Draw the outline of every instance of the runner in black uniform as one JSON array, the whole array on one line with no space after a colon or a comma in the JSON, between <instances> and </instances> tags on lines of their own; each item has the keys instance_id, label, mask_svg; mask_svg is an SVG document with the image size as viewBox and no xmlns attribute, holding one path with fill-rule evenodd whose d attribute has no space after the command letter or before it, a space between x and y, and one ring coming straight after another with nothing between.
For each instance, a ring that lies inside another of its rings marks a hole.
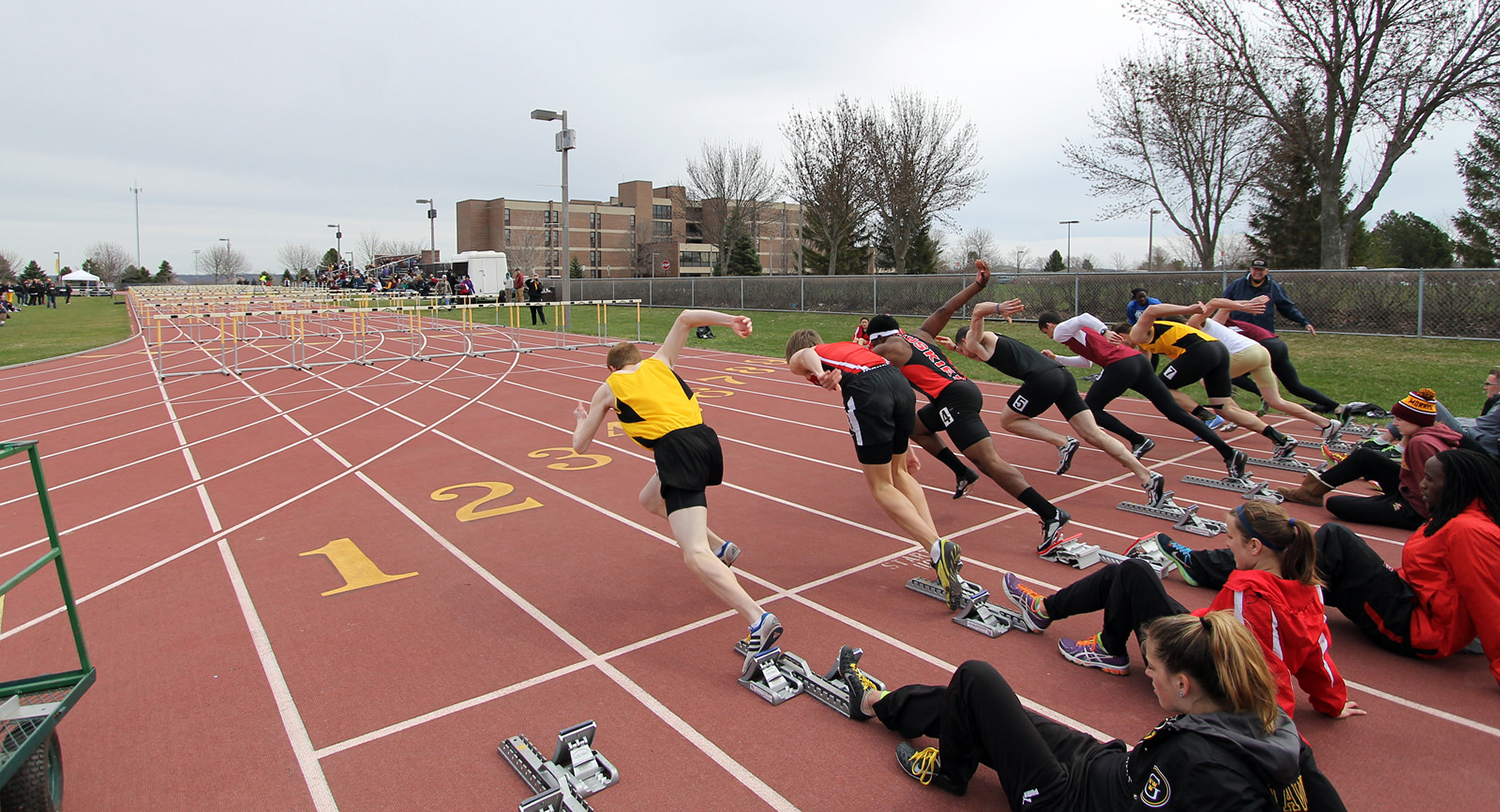
<instances>
[{"instance_id":1,"label":"runner in black uniform","mask_svg":"<svg viewBox=\"0 0 1500 812\"><path fill-rule=\"evenodd\" d=\"M1059 450L1058 475L1066 472L1079 445L1077 438L1061 436L1034 420L1054 404L1078 435L1095 447L1100 449L1136 476L1146 493L1148 504L1157 504L1163 498L1165 481L1162 475L1148 471L1126 446L1100 430L1091 411L1080 397L1075 377L1056 360L1047 358L1038 350L1013 338L986 331L983 325L986 316L999 315L1008 319L1024 309L1019 298L1001 303L981 303L973 308L970 326L959 328L954 338L955 349L965 356L984 362L1002 373L1022 381L1022 386L1012 394L1001 417L1001 427L1017 435L1050 443Z\"/></svg>"},{"instance_id":2,"label":"runner in black uniform","mask_svg":"<svg viewBox=\"0 0 1500 812\"><path fill-rule=\"evenodd\" d=\"M870 349L897 365L913 387L927 396L930 402L917 412L917 427L911 438L953 468L952 454L935 434L945 430L962 453L1008 493L1038 515L1043 526L1043 538L1038 551L1049 552L1061 538L1062 527L1070 520L1069 514L1042 497L1016 468L999 456L981 416L984 398L976 385L954 369L935 340L955 312L988 284L990 274L987 264L980 261L975 280L925 320L915 334L902 334L894 318L884 313L870 320Z\"/></svg>"}]
</instances>

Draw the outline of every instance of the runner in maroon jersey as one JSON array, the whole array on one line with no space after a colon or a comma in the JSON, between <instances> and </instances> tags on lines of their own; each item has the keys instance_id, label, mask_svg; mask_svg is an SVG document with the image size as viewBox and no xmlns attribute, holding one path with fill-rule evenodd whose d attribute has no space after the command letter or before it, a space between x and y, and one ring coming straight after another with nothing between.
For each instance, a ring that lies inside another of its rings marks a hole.
<instances>
[{"instance_id":1,"label":"runner in maroon jersey","mask_svg":"<svg viewBox=\"0 0 1500 812\"><path fill-rule=\"evenodd\" d=\"M961 566L959 545L938 535L922 488L906 469L907 450L915 421L915 394L895 366L869 350L851 342L825 344L816 330L802 329L791 334L785 351L789 371L831 391L839 390L856 451L870 493L882 510L912 539L929 549L932 565L936 570L951 609L961 608L963 580L957 575Z\"/></svg>"},{"instance_id":2,"label":"runner in maroon jersey","mask_svg":"<svg viewBox=\"0 0 1500 812\"><path fill-rule=\"evenodd\" d=\"M928 317L917 331L909 334L901 332L894 317L882 313L870 321L871 350L898 366L912 387L926 395L930 402L919 411L912 439L958 473L964 467L935 434L945 430L964 456L1011 495L1039 516L1043 529L1039 552L1046 555L1062 538L1062 528L1071 516L1039 494L1016 468L999 456L981 416L984 398L978 387L952 366L935 339L958 309L987 286L990 275L987 264L980 260L975 280Z\"/></svg>"}]
</instances>

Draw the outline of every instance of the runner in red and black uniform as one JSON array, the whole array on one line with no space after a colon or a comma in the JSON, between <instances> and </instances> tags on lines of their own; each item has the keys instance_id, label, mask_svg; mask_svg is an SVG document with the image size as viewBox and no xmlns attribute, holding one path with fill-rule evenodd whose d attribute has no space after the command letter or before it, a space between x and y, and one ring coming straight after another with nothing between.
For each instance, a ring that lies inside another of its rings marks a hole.
<instances>
[{"instance_id":1,"label":"runner in red and black uniform","mask_svg":"<svg viewBox=\"0 0 1500 812\"><path fill-rule=\"evenodd\" d=\"M829 390L838 390L867 485L878 506L912 539L929 548L932 564L945 591L950 609L960 609L964 584L957 574L961 566L959 546L937 534L922 488L906 469L907 446L915 424L915 394L895 366L864 347L851 342L826 344L815 330L801 329L792 333L785 348L789 371Z\"/></svg>"},{"instance_id":2,"label":"runner in red and black uniform","mask_svg":"<svg viewBox=\"0 0 1500 812\"><path fill-rule=\"evenodd\" d=\"M1039 516L1044 530L1039 550L1045 554L1062 538L1061 530L1071 516L1042 497L1016 468L1000 457L981 417L983 398L979 388L951 365L934 338L947 324L954 313L988 284L990 274L987 264L980 261L975 280L925 320L916 333L901 333L895 319L883 313L870 321L871 350L899 366L911 386L926 395L931 401L917 413L917 426L912 438L962 478L965 468L935 434L945 430L964 456L1011 495Z\"/></svg>"}]
</instances>

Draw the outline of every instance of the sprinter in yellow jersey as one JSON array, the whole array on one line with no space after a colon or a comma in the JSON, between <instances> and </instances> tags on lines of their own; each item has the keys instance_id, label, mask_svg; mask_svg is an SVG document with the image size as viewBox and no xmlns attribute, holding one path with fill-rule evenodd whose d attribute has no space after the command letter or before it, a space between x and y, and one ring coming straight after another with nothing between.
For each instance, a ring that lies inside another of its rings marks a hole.
<instances>
[{"instance_id":1,"label":"sprinter in yellow jersey","mask_svg":"<svg viewBox=\"0 0 1500 812\"><path fill-rule=\"evenodd\" d=\"M1224 343L1189 325L1164 319L1165 317L1199 315L1205 312L1204 304L1180 305L1163 303L1149 305L1122 341L1144 352L1163 354L1172 360L1159 376L1185 409L1197 405L1178 390L1200 380L1207 391L1209 406L1223 418L1264 436L1273 444L1273 457L1289 457L1296 448L1296 440L1284 435L1235 403L1232 396L1231 357ZM1232 302L1233 308L1245 312L1264 311L1265 302Z\"/></svg>"},{"instance_id":2,"label":"sprinter in yellow jersey","mask_svg":"<svg viewBox=\"0 0 1500 812\"><path fill-rule=\"evenodd\" d=\"M679 315L657 352L644 361L635 343L621 342L610 349L605 364L611 375L596 391L590 404L579 403L574 413L577 420L572 445L576 453L585 453L610 412L617 413L625 433L654 454L657 471L638 495L647 512L667 519L687 565L711 591L734 609L751 625L747 640L751 657L773 648L783 629L774 614L766 612L746 593L729 567L738 555L738 547L713 533L707 523L706 487L722 483L722 453L717 435L703 422L701 410L692 389L672 370L689 334L699 326L727 326L743 339L752 333L751 319L708 310L685 310Z\"/></svg>"}]
</instances>

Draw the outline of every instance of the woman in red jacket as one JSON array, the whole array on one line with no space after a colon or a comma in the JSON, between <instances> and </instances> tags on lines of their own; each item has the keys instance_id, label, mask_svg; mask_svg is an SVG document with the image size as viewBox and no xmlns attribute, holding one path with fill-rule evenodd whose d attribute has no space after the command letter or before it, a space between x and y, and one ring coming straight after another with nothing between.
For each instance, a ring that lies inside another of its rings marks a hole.
<instances>
[{"instance_id":1,"label":"woman in red jacket","mask_svg":"<svg viewBox=\"0 0 1500 812\"><path fill-rule=\"evenodd\" d=\"M1485 454L1467 450L1438 452L1426 462L1420 486L1433 517L1405 541L1399 570L1393 570L1358 535L1336 523L1325 524L1317 533L1318 574L1325 584L1324 597L1377 645L1400 654L1430 659L1447 657L1463 649L1478 637L1495 680L1500 684L1500 465ZM1190 583L1210 587L1227 572L1226 550L1194 551L1172 542L1164 547Z\"/></svg>"},{"instance_id":2,"label":"woman in red jacket","mask_svg":"<svg viewBox=\"0 0 1500 812\"><path fill-rule=\"evenodd\" d=\"M1292 678L1308 693L1315 710L1338 719L1366 713L1348 698L1344 683L1328 651L1331 640L1316 573L1316 544L1311 526L1291 519L1281 507L1258 501L1244 504L1225 516L1235 568L1210 606L1191 613L1200 617L1212 611L1229 610L1255 634L1277 684L1277 703L1291 716L1295 706ZM1103 631L1083 641L1059 640L1059 651L1073 663L1118 675L1130 673L1126 639L1157 617L1189 611L1168 595L1150 565L1133 558L1120 564L1106 566L1047 598L1022 584L1013 573L1005 575L1004 590L1021 610L1031 631L1038 633L1056 619L1104 609Z\"/></svg>"}]
</instances>

